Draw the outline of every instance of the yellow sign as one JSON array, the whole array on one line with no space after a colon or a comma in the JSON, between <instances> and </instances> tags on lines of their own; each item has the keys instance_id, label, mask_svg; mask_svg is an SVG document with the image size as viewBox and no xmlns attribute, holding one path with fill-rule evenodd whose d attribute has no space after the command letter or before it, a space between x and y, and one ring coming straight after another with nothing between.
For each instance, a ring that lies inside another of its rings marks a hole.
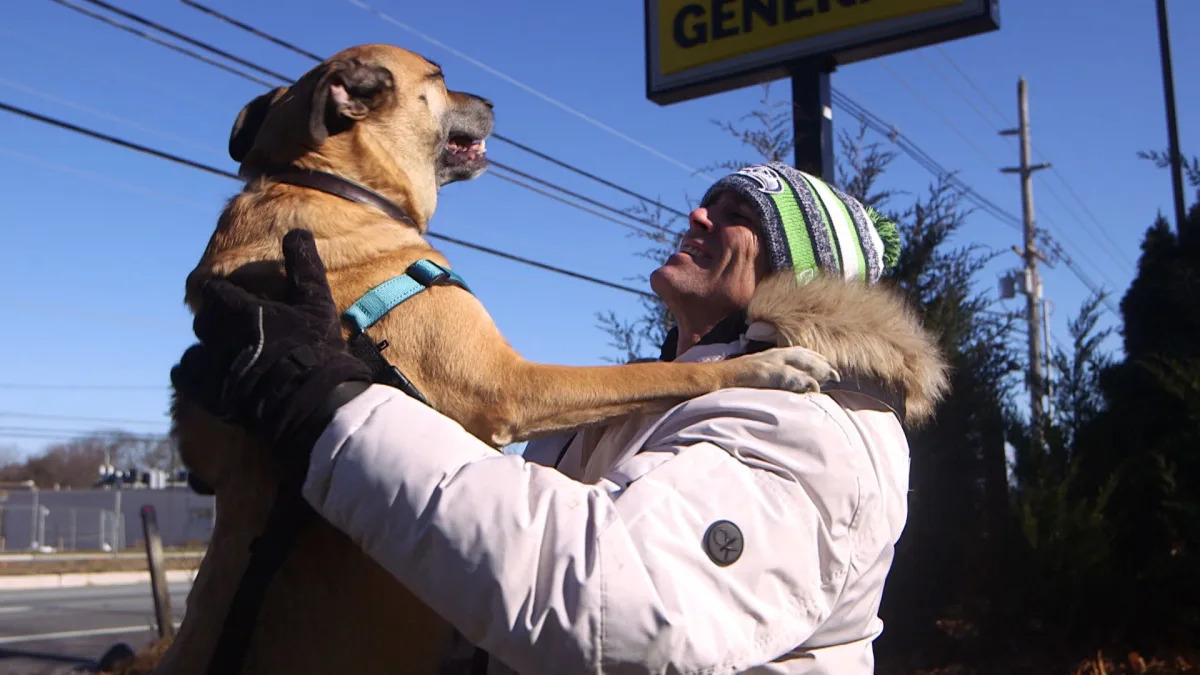
<instances>
[{"instance_id":1,"label":"yellow sign","mask_svg":"<svg viewBox=\"0 0 1200 675\"><path fill-rule=\"evenodd\" d=\"M647 96L662 103L690 98L781 76L789 65L806 58L825 56L833 63L847 63L997 28L996 0L646 0Z\"/></svg>"},{"instance_id":2,"label":"yellow sign","mask_svg":"<svg viewBox=\"0 0 1200 675\"><path fill-rule=\"evenodd\" d=\"M790 42L924 11L963 4L963 0L731 0L701 3L687 0L660 0L659 5L659 61L662 74L668 74Z\"/></svg>"}]
</instances>

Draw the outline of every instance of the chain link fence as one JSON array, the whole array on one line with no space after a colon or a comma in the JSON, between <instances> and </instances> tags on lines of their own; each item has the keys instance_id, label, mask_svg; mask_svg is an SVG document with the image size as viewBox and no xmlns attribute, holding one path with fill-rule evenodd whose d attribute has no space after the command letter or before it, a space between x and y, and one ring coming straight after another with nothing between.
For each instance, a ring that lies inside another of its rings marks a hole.
<instances>
[{"instance_id":1,"label":"chain link fence","mask_svg":"<svg viewBox=\"0 0 1200 675\"><path fill-rule=\"evenodd\" d=\"M0 552L118 552L141 543L138 510L145 504L152 504L157 511L165 547L206 545L210 537L215 517L215 502L212 497L197 495L186 489L149 490L119 490L10 491L0 498Z\"/></svg>"}]
</instances>

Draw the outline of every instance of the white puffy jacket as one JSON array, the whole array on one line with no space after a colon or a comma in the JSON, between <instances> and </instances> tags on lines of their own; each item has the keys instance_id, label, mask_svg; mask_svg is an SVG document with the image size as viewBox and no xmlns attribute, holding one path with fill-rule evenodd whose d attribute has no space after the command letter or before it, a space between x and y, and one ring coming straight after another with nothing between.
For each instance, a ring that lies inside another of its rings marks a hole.
<instances>
[{"instance_id":1,"label":"white puffy jacket","mask_svg":"<svg viewBox=\"0 0 1200 675\"><path fill-rule=\"evenodd\" d=\"M508 667L520 673L871 673L873 666L871 643L883 629L876 610L907 511L908 445L899 419L880 397L851 390L802 395L772 390L727 389L694 399L654 417L632 418L531 444L524 456L503 455L465 432L458 424L393 389L376 385L341 409L315 447L303 494L316 510L478 646ZM749 311L749 334L731 343L696 346L679 360L708 360L742 353L749 337L810 346L833 360L839 369L904 392L890 404L923 418L944 386L944 369L931 342L897 302L881 290L821 283L804 286L781 282L763 285ZM844 315L846 299L859 295L875 310L893 313L882 322ZM813 306L826 307L838 320L825 337L813 333ZM862 344L844 343L846 324L860 324ZM906 329L898 341L877 330L898 325Z\"/></svg>"}]
</instances>

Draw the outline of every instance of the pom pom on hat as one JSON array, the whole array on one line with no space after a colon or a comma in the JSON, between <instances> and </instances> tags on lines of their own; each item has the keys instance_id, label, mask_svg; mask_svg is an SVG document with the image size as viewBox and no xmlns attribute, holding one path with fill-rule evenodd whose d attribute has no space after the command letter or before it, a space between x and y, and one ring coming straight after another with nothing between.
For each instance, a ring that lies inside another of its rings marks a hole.
<instances>
[{"instance_id":1,"label":"pom pom on hat","mask_svg":"<svg viewBox=\"0 0 1200 675\"><path fill-rule=\"evenodd\" d=\"M866 210L883 244L883 262L886 269L890 270L895 267L899 259L901 245L900 236L896 224L873 208L868 206Z\"/></svg>"}]
</instances>

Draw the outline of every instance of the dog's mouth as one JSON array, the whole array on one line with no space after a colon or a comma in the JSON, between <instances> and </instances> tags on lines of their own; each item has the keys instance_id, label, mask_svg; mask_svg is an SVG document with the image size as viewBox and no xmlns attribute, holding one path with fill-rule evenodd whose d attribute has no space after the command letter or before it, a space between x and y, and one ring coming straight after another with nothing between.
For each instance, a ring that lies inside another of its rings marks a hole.
<instances>
[{"instance_id":1,"label":"dog's mouth","mask_svg":"<svg viewBox=\"0 0 1200 675\"><path fill-rule=\"evenodd\" d=\"M488 164L485 139L491 134L495 122L490 101L471 95L463 95L460 102L448 111L443 121L446 135L438 161L438 180L439 186L458 181L474 179L486 170Z\"/></svg>"},{"instance_id":2,"label":"dog's mouth","mask_svg":"<svg viewBox=\"0 0 1200 675\"><path fill-rule=\"evenodd\" d=\"M453 162L468 165L481 165L473 168L482 168L486 163L486 139L477 139L464 132L452 132L447 140L446 149L447 158Z\"/></svg>"},{"instance_id":3,"label":"dog's mouth","mask_svg":"<svg viewBox=\"0 0 1200 675\"><path fill-rule=\"evenodd\" d=\"M485 138L487 134L480 131L452 130L449 134L440 154L438 165L438 181L440 186L459 181L473 179L485 171L488 166Z\"/></svg>"}]
</instances>

